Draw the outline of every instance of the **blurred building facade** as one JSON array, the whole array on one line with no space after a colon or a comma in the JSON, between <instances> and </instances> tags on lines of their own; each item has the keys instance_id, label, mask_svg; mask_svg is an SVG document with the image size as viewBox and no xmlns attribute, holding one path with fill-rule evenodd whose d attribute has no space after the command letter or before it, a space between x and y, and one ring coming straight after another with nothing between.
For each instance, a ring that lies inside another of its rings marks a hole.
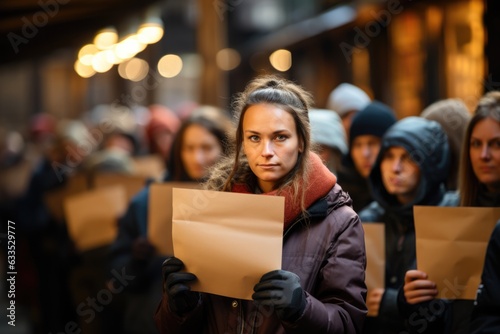
<instances>
[{"instance_id":1,"label":"blurred building facade","mask_svg":"<svg viewBox=\"0 0 500 334\"><path fill-rule=\"evenodd\" d=\"M300 83L314 95L317 107L324 107L330 91L341 82L350 82L362 88L375 98L392 106L400 117L419 114L424 107L439 99L450 97L461 97L472 111L480 95L486 91L499 88L500 66L495 63L500 46L494 15L500 10L498 2L488 0L432 1L428 0L350 1L321 0L311 1L285 0L201 0L175 1L156 1L165 30L162 39L134 56L147 66L138 70L143 76L125 79L118 65L112 65L110 69L84 78L74 70L80 47L91 42L98 30L112 23L123 26L134 21L131 12L108 23L104 20L93 22L85 34L75 34L75 38L60 44L52 42L53 48L29 45L58 38L50 24L69 4L62 1L54 18L47 14L47 22L27 43L17 40L17 54L10 38L0 64L0 121L3 127L23 131L31 115L44 111L61 118L75 118L99 104L146 105L152 103L161 103L177 110L189 101L212 104L228 108L233 94L241 90L254 75L265 73L277 73ZM21 26L16 28L4 28L4 32L16 32L23 39L29 17L36 24L42 15L35 16L43 9L37 8L18 19ZM167 75L160 74L159 63L167 55L178 55L182 64L176 75L172 64L167 65ZM42 35L43 29L52 29L52 35Z\"/></svg>"}]
</instances>

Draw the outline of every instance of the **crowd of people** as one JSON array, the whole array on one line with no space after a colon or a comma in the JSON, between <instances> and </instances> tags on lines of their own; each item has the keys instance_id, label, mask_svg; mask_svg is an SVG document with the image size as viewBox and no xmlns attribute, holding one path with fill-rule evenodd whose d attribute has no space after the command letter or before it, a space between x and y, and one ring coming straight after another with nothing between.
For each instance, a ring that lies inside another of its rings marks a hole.
<instances>
[{"instance_id":1,"label":"crowd of people","mask_svg":"<svg viewBox=\"0 0 500 334\"><path fill-rule=\"evenodd\" d=\"M181 114L160 105L132 109L121 106L98 106L78 120L57 120L47 114L36 115L30 125L31 144L14 159L12 154L3 154L2 170L23 170L26 187L15 192L3 191L2 218L16 221L19 229L18 253L21 293L19 300L30 316L34 333L64 332L68 323L74 322L83 333L341 333L393 334L408 333L495 333L500 331L500 292L499 223L495 228L488 246L481 284L475 300L437 300L438 292L428 273L417 269L414 206L479 207L500 207L500 92L489 92L479 98L476 109L470 112L460 99L445 99L431 104L420 115L402 118L386 104L372 99L360 88L344 82L333 90L324 109L313 108L313 97L298 84L276 76L261 76L254 79L235 98L230 111L210 106L196 106ZM175 182L196 183L208 190L285 197L282 266L264 274L254 288L252 300L242 300L191 290L191 284L198 279L196 275L185 271L183 259L159 253L148 237L148 223L150 188L151 183ZM118 220L117 236L110 244L82 251L75 246L63 218L57 217L47 204L46 196L82 175L89 182L95 174L142 175L135 160L143 156L156 156L162 164L162 173L148 175L143 188L132 197L125 212ZM365 285L366 255L362 223L382 222L385 227L385 287L367 290ZM116 272L133 279L124 283L125 288L104 303L91 303L103 291L115 291ZM443 307L440 313L432 313L437 301ZM19 169L24 163L31 167Z\"/></svg>"}]
</instances>

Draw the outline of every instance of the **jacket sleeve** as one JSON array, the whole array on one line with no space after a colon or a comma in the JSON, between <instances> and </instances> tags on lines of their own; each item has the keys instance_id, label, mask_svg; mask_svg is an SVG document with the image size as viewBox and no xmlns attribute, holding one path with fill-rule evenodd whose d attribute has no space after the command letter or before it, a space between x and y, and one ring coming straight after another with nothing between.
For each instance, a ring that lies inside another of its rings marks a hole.
<instances>
[{"instance_id":1,"label":"jacket sleeve","mask_svg":"<svg viewBox=\"0 0 500 334\"><path fill-rule=\"evenodd\" d=\"M424 302L413 305L408 303L404 295L403 286L398 291L397 302L400 316L404 319L405 325L409 334L422 334L445 333L446 327L445 321L447 320L446 314L450 314L451 310L450 301L446 301L442 299L435 299L428 302Z\"/></svg>"},{"instance_id":2,"label":"jacket sleeve","mask_svg":"<svg viewBox=\"0 0 500 334\"><path fill-rule=\"evenodd\" d=\"M482 275L482 282L478 290L476 301L472 315L471 324L471 333L475 334L486 333L500 333L500 242L500 220L496 226L491 237L487 250L484 267Z\"/></svg>"},{"instance_id":3,"label":"jacket sleeve","mask_svg":"<svg viewBox=\"0 0 500 334\"><path fill-rule=\"evenodd\" d=\"M206 325L203 320L203 306L205 303L203 302L204 294L201 294L200 301L195 309L188 313L180 316L170 311L168 304L168 296L164 293L161 300L154 317L155 322L160 334L195 334L202 333L204 324Z\"/></svg>"},{"instance_id":4,"label":"jacket sleeve","mask_svg":"<svg viewBox=\"0 0 500 334\"><path fill-rule=\"evenodd\" d=\"M293 323L283 323L287 333L361 333L364 321L367 313L366 300L365 270L366 264L364 241L364 233L358 216L349 208L352 213L342 224L342 226L331 242L323 266L320 271L315 297L310 294L306 293L307 301L305 312Z\"/></svg>"},{"instance_id":5,"label":"jacket sleeve","mask_svg":"<svg viewBox=\"0 0 500 334\"><path fill-rule=\"evenodd\" d=\"M384 322L390 321L391 319L395 319L399 317L399 313L397 300L398 294L398 290L393 288L386 288L385 290L380 304L378 317Z\"/></svg>"}]
</instances>

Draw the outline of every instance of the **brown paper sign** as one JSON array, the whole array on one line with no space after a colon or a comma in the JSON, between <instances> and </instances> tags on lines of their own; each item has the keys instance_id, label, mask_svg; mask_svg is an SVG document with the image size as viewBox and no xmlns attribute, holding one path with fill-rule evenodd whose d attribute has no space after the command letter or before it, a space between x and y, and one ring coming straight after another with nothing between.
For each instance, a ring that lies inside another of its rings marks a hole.
<instances>
[{"instance_id":1,"label":"brown paper sign","mask_svg":"<svg viewBox=\"0 0 500 334\"><path fill-rule=\"evenodd\" d=\"M378 288L385 289L385 225L382 223L363 223L367 263L365 281L368 290Z\"/></svg>"},{"instance_id":2,"label":"brown paper sign","mask_svg":"<svg viewBox=\"0 0 500 334\"><path fill-rule=\"evenodd\" d=\"M125 188L127 203L141 190L146 186L146 177L142 176L129 175L110 173L101 173L95 175L93 179L93 184L94 188L99 188L112 186L116 185L120 185Z\"/></svg>"},{"instance_id":3,"label":"brown paper sign","mask_svg":"<svg viewBox=\"0 0 500 334\"><path fill-rule=\"evenodd\" d=\"M414 206L414 212L416 240L417 268L427 273L430 279L436 283L439 291L438 298L451 299L475 299L477 288L480 283L487 245L491 234L496 223L500 217L500 208L460 207L438 207Z\"/></svg>"},{"instance_id":4,"label":"brown paper sign","mask_svg":"<svg viewBox=\"0 0 500 334\"><path fill-rule=\"evenodd\" d=\"M250 300L255 285L265 273L281 268L282 256L282 244L284 213L284 197L183 189L173 189L173 234L174 254L184 262L187 271L195 274L199 278L192 287L193 290L230 297Z\"/></svg>"},{"instance_id":5,"label":"brown paper sign","mask_svg":"<svg viewBox=\"0 0 500 334\"><path fill-rule=\"evenodd\" d=\"M48 192L44 197L44 201L52 217L58 221L63 222L65 218L64 211L64 201L67 197L81 193L88 189L88 182L87 175L83 174L75 174L69 178L64 186L58 189Z\"/></svg>"},{"instance_id":6,"label":"brown paper sign","mask_svg":"<svg viewBox=\"0 0 500 334\"><path fill-rule=\"evenodd\" d=\"M145 156L133 157L134 169L135 173L140 176L151 177L157 180L160 179L165 170L165 163L161 157L157 155L149 155Z\"/></svg>"},{"instance_id":7,"label":"brown paper sign","mask_svg":"<svg viewBox=\"0 0 500 334\"><path fill-rule=\"evenodd\" d=\"M84 251L106 245L112 243L116 237L117 231L117 220L124 212L127 205L125 189L120 186L114 186L89 191L66 198L64 202L65 213L67 220L68 232L76 247L80 251Z\"/></svg>"},{"instance_id":8,"label":"brown paper sign","mask_svg":"<svg viewBox=\"0 0 500 334\"><path fill-rule=\"evenodd\" d=\"M151 184L149 189L148 210L148 227L147 231L149 240L155 247L158 254L165 255L173 255L172 230L172 188L182 188L195 189L200 187L200 183L190 182L169 182L167 183L157 183Z\"/></svg>"}]
</instances>

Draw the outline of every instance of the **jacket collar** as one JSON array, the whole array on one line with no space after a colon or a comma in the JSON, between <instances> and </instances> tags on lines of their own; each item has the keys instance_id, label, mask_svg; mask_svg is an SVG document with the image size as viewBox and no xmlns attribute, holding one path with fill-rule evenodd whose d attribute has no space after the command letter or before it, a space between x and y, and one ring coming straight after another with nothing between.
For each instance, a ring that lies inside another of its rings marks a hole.
<instances>
[{"instance_id":1,"label":"jacket collar","mask_svg":"<svg viewBox=\"0 0 500 334\"><path fill-rule=\"evenodd\" d=\"M310 157L310 172L304 185L306 188L304 200L304 205L307 210L313 203L327 195L330 190L336 185L336 176L332 174L317 155L311 152ZM286 231L293 221L294 221L302 214L301 209L300 200L297 196L293 194L293 190L291 186L288 186L281 189L277 189L267 193L263 193L263 195L276 196L285 196L285 202L284 229ZM247 193L253 193L246 184L235 184L232 188L232 192Z\"/></svg>"}]
</instances>

